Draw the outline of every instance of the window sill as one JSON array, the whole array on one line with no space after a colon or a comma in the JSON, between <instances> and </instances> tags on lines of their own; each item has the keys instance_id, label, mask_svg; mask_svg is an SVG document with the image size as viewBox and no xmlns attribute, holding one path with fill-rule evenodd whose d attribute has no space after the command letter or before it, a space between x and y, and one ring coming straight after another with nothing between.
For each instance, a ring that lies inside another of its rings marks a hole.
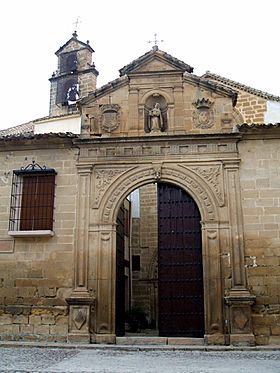
<instances>
[{"instance_id":1,"label":"window sill","mask_svg":"<svg viewBox=\"0 0 280 373\"><path fill-rule=\"evenodd\" d=\"M54 236L54 232L51 230L35 230L33 231L29 230L27 231L8 231L8 233L10 236L17 237L41 237Z\"/></svg>"}]
</instances>

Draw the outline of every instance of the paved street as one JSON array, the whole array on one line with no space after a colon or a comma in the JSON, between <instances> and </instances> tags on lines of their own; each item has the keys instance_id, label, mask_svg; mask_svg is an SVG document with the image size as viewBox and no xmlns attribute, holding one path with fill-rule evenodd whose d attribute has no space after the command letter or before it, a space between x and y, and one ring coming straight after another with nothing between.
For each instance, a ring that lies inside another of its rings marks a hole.
<instances>
[{"instance_id":1,"label":"paved street","mask_svg":"<svg viewBox=\"0 0 280 373\"><path fill-rule=\"evenodd\" d=\"M135 347L134 350L110 349L88 349L17 347L0 347L0 372L15 372L19 373L28 372L81 372L116 373L153 373L157 372L172 373L222 373L242 372L246 373L250 372L257 373L280 373L280 351L201 351L137 350Z\"/></svg>"}]
</instances>

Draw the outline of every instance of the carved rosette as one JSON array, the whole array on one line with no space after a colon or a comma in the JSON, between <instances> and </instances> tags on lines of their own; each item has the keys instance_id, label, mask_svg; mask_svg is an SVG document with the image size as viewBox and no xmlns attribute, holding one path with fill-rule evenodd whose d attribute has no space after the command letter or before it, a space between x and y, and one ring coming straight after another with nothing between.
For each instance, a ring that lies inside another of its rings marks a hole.
<instances>
[{"instance_id":1,"label":"carved rosette","mask_svg":"<svg viewBox=\"0 0 280 373\"><path fill-rule=\"evenodd\" d=\"M214 192L218 200L220 206L224 206L224 191L223 184L222 169L220 165L208 166L204 165L202 166L190 167L190 169L200 176L205 180L206 180L209 185Z\"/></svg>"},{"instance_id":2,"label":"carved rosette","mask_svg":"<svg viewBox=\"0 0 280 373\"><path fill-rule=\"evenodd\" d=\"M100 121L100 126L105 132L109 132L109 133L115 130L119 127L120 123L120 106L117 104L105 104L100 107L101 112Z\"/></svg>"},{"instance_id":3,"label":"carved rosette","mask_svg":"<svg viewBox=\"0 0 280 373\"><path fill-rule=\"evenodd\" d=\"M211 108L213 104L209 99L201 98L203 99L197 99L193 104L196 108L196 109L193 113L193 122L195 127L198 128L206 129L207 128L211 128L214 124L214 112Z\"/></svg>"}]
</instances>

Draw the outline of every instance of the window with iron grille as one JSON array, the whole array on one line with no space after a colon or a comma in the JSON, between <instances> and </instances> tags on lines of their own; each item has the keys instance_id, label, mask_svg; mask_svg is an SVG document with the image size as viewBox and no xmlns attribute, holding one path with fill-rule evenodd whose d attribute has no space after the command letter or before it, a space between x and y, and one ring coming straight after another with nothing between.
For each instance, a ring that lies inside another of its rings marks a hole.
<instances>
[{"instance_id":1,"label":"window with iron grille","mask_svg":"<svg viewBox=\"0 0 280 373\"><path fill-rule=\"evenodd\" d=\"M26 167L19 170L13 170L13 176L10 209L9 232L10 235L20 236L24 232L29 232L30 235L34 235L36 232L40 235L51 235L53 227L54 196L55 188L55 179L56 171L53 169L42 167L33 161L32 163Z\"/></svg>"}]
</instances>

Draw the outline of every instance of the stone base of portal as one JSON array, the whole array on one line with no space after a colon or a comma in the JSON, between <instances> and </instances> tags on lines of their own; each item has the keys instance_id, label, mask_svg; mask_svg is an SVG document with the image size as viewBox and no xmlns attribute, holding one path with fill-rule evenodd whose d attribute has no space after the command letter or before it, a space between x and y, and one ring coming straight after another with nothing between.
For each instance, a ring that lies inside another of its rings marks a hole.
<instances>
[{"instance_id":1,"label":"stone base of portal","mask_svg":"<svg viewBox=\"0 0 280 373\"><path fill-rule=\"evenodd\" d=\"M69 306L68 332L67 339L68 343L87 343L87 344L91 342L90 332L91 326L91 318L93 311L95 299L91 297L86 294L76 293L72 293L74 294L70 297L66 299Z\"/></svg>"},{"instance_id":2,"label":"stone base of portal","mask_svg":"<svg viewBox=\"0 0 280 373\"><path fill-rule=\"evenodd\" d=\"M220 334L216 333L218 334L209 334L205 335L204 340L205 338L205 344L208 345L225 345L226 343L225 335L224 334Z\"/></svg>"},{"instance_id":3,"label":"stone base of portal","mask_svg":"<svg viewBox=\"0 0 280 373\"><path fill-rule=\"evenodd\" d=\"M225 297L225 301L229 308L229 344L233 345L244 346L251 346L255 345L255 338L252 332L252 327L251 316L252 312L251 307L255 300L255 296L249 293L249 291L243 288L237 288L231 290L229 295Z\"/></svg>"},{"instance_id":4,"label":"stone base of portal","mask_svg":"<svg viewBox=\"0 0 280 373\"><path fill-rule=\"evenodd\" d=\"M255 336L252 334L232 334L228 337L230 337L230 345L237 346L255 346Z\"/></svg>"},{"instance_id":5,"label":"stone base of portal","mask_svg":"<svg viewBox=\"0 0 280 373\"><path fill-rule=\"evenodd\" d=\"M95 334L91 336L91 343L102 344L116 344L116 335L114 334Z\"/></svg>"}]
</instances>

